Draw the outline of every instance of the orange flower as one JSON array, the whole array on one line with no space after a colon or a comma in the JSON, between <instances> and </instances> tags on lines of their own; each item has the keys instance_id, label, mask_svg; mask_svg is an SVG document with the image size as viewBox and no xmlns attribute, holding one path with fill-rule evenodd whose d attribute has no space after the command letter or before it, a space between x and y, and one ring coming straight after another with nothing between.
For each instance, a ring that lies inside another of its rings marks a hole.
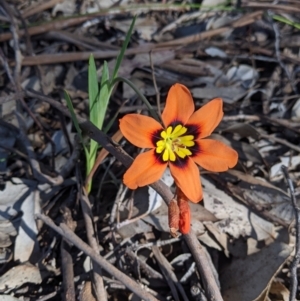
<instances>
[{"instance_id":1,"label":"orange flower","mask_svg":"<svg viewBox=\"0 0 300 301\"><path fill-rule=\"evenodd\" d=\"M120 121L120 129L125 138L135 145L141 148L151 149L138 155L130 167L124 175L124 184L133 189L150 184L160 179L168 165L177 186L180 188L187 198L196 203L202 200L202 189L198 167L195 163L208 170L214 172L226 171L227 169L235 166L238 158L237 152L219 141L208 139L201 139L210 135L220 122L223 116L222 108L223 104L222 99L218 98L211 101L198 110L194 112L194 103L190 91L183 85L177 83L170 88L162 116L163 126L153 118L136 114L129 114L123 117Z\"/></svg>"}]
</instances>

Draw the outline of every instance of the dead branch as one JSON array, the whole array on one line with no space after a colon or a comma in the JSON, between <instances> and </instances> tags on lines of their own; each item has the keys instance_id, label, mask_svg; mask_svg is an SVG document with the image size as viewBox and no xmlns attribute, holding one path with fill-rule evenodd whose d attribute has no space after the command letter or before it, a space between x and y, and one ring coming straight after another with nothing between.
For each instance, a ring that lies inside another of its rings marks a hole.
<instances>
[{"instance_id":1,"label":"dead branch","mask_svg":"<svg viewBox=\"0 0 300 301\"><path fill-rule=\"evenodd\" d=\"M74 278L73 261L71 253L71 247L68 242L64 239L62 239L61 246L61 262L62 268L63 286L64 290L63 299L65 301L75 301L76 299L75 291ZM74 225L70 209L66 207L63 207L62 210L63 216L63 220L70 228L74 230Z\"/></svg>"},{"instance_id":2,"label":"dead branch","mask_svg":"<svg viewBox=\"0 0 300 301\"><path fill-rule=\"evenodd\" d=\"M251 8L268 9L275 10L281 12L288 12L299 13L300 11L300 10L298 7L285 5L275 4L268 3L250 2L246 3L241 7L246 8Z\"/></svg>"},{"instance_id":3,"label":"dead branch","mask_svg":"<svg viewBox=\"0 0 300 301\"><path fill-rule=\"evenodd\" d=\"M62 223L58 226L48 217L42 214L36 214L36 217L42 220L46 224L79 249L89 256L100 266L110 274L114 277L120 281L130 290L146 301L158 301L158 300L140 287L140 285L133 280L128 276L120 271L112 265L101 256L88 245L83 241L71 230L66 225Z\"/></svg>"},{"instance_id":4,"label":"dead branch","mask_svg":"<svg viewBox=\"0 0 300 301\"><path fill-rule=\"evenodd\" d=\"M86 228L87 236L89 244L94 251L99 255L99 247L97 239L96 240L97 235L96 235L93 223L93 219L90 201L89 201L87 193L84 188L82 188L78 184L78 191L80 191L80 200ZM107 301L107 294L104 285L102 275L102 268L93 260L93 277L95 292L96 297L97 301Z\"/></svg>"},{"instance_id":5,"label":"dead branch","mask_svg":"<svg viewBox=\"0 0 300 301\"><path fill-rule=\"evenodd\" d=\"M23 18L27 18L33 15L41 12L45 10L49 9L53 7L58 3L62 2L62 0L49 0L51 1L37 3L37 4L32 5L25 10L24 11L22 14Z\"/></svg>"},{"instance_id":6,"label":"dead branch","mask_svg":"<svg viewBox=\"0 0 300 301\"><path fill-rule=\"evenodd\" d=\"M157 246L152 246L152 250L161 270L171 290L173 296L176 301L180 300L177 292L176 287L180 292L184 301L188 301L188 297L187 297L183 288L181 284L178 280L174 272L172 271L171 266L167 259L162 254Z\"/></svg>"}]
</instances>

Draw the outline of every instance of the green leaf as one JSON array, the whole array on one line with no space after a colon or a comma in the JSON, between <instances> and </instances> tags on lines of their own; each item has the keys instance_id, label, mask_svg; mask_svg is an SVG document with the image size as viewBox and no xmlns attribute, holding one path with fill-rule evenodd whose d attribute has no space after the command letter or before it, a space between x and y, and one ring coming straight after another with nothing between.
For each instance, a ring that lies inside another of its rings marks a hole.
<instances>
[{"instance_id":1,"label":"green leaf","mask_svg":"<svg viewBox=\"0 0 300 301\"><path fill-rule=\"evenodd\" d=\"M90 121L96 126L100 129L102 129L108 105L111 94L113 90L113 84L112 86L113 79L117 76L121 63L130 40L131 35L135 24L136 17L134 17L130 27L126 35L125 41L117 58L115 66L113 72L113 76L110 80L108 65L106 61L104 61L102 72L100 87L99 86L95 61L92 54L89 59L88 80L89 106ZM86 156L86 167L87 175L89 174L95 163L98 146L98 143L91 139L89 149L88 156ZM87 189L90 190L91 186Z\"/></svg>"},{"instance_id":2,"label":"green leaf","mask_svg":"<svg viewBox=\"0 0 300 301\"><path fill-rule=\"evenodd\" d=\"M82 132L80 128L79 123L76 116L72 102L69 95L65 89L64 92L64 97L67 103L68 108L70 112L73 123L77 132L81 143L82 143L86 156L86 158L89 154L89 153L83 141Z\"/></svg>"},{"instance_id":3,"label":"green leaf","mask_svg":"<svg viewBox=\"0 0 300 301\"><path fill-rule=\"evenodd\" d=\"M82 132L79 126L79 125L74 109L72 102L69 95L65 89L64 91L64 97L67 103L68 108L70 112L72 121L73 121L75 128L79 136L81 143L83 142L82 134L81 134Z\"/></svg>"},{"instance_id":4,"label":"green leaf","mask_svg":"<svg viewBox=\"0 0 300 301\"><path fill-rule=\"evenodd\" d=\"M131 81L123 77L117 77L112 81L112 85L115 85L116 83L121 81L125 83L131 87L137 94L147 107L149 110L149 111L153 118L157 120L157 121L161 121L161 119L160 117L155 111L151 105L148 101L147 99L138 89Z\"/></svg>"},{"instance_id":5,"label":"green leaf","mask_svg":"<svg viewBox=\"0 0 300 301\"><path fill-rule=\"evenodd\" d=\"M101 79L100 92L97 96L93 106L90 109L90 118L93 123L100 129L102 129L106 113L110 95L109 74L107 62L105 61L103 65L102 75ZM91 140L90 146L91 162L88 163L92 167L95 161L97 151L98 147L98 143L93 140Z\"/></svg>"},{"instance_id":6,"label":"green leaf","mask_svg":"<svg viewBox=\"0 0 300 301\"><path fill-rule=\"evenodd\" d=\"M89 59L88 78L88 85L89 101L89 105L90 121L97 126L96 122L97 120L97 110L98 112L97 104L97 100L99 93L99 86L97 74L96 66L93 55L91 54Z\"/></svg>"},{"instance_id":7,"label":"green leaf","mask_svg":"<svg viewBox=\"0 0 300 301\"><path fill-rule=\"evenodd\" d=\"M129 29L126 35L125 40L122 47L120 52L116 60L116 64L114 69L113 71L112 80L116 78L122 61L126 50L127 48L132 34L136 19L136 16L134 16L134 17L131 24Z\"/></svg>"},{"instance_id":8,"label":"green leaf","mask_svg":"<svg viewBox=\"0 0 300 301\"><path fill-rule=\"evenodd\" d=\"M108 65L106 61L104 61L102 72L102 76L101 79L99 99L98 98L99 107L98 116L99 120L98 125L99 123L99 128L102 129L107 109L108 104L112 90L110 86Z\"/></svg>"},{"instance_id":9,"label":"green leaf","mask_svg":"<svg viewBox=\"0 0 300 301\"><path fill-rule=\"evenodd\" d=\"M294 27L298 29L300 29L300 23L294 22L290 20L279 15L275 15L274 14L273 19L286 24Z\"/></svg>"}]
</instances>

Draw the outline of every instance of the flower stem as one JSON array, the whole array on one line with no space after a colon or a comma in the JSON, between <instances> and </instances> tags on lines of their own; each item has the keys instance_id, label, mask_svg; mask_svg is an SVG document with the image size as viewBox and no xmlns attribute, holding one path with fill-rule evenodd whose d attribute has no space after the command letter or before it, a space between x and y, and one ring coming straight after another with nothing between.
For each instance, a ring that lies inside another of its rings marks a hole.
<instances>
[{"instance_id":1,"label":"flower stem","mask_svg":"<svg viewBox=\"0 0 300 301\"><path fill-rule=\"evenodd\" d=\"M157 121L161 121L160 117L159 116L152 107L148 100L146 98L133 83L129 80L123 77L116 77L111 83L111 89L113 88L115 84L119 82L123 82L130 86L138 95L140 98L142 100L149 110L149 111L153 118L157 120Z\"/></svg>"}]
</instances>

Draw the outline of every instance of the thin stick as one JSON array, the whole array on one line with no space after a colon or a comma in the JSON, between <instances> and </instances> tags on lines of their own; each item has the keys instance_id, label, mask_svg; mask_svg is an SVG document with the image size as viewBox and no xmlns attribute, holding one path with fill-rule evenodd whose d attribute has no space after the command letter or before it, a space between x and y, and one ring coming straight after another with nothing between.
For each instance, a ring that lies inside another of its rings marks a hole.
<instances>
[{"instance_id":1,"label":"thin stick","mask_svg":"<svg viewBox=\"0 0 300 301\"><path fill-rule=\"evenodd\" d=\"M290 266L290 274L291 272L290 281L290 292L289 301L293 301L296 300L296 294L298 286L297 269L297 267L300 261L300 208L296 200L294 188L292 180L291 180L286 166L282 165L281 168L284 175L286 179L288 187L289 188L291 201L294 209L295 214L296 230L295 256L294 257Z\"/></svg>"},{"instance_id":2,"label":"thin stick","mask_svg":"<svg viewBox=\"0 0 300 301\"><path fill-rule=\"evenodd\" d=\"M71 253L71 247L69 243L64 239L62 239L61 246L61 264L62 268L63 286L64 290L63 299L65 301L74 301L76 300L74 279L74 273L73 266L74 264ZM62 207L63 215L63 221L67 224L74 230L74 225L70 209L66 207Z\"/></svg>"},{"instance_id":3,"label":"thin stick","mask_svg":"<svg viewBox=\"0 0 300 301\"><path fill-rule=\"evenodd\" d=\"M208 263L209 261L206 254L204 249L200 244L195 234L191 230L189 234L184 235L184 238L189 247L192 254L196 263L198 269L203 279L204 274L206 278L203 282L206 296L208 300L212 300L216 301L219 300L223 300L213 274L210 266Z\"/></svg>"},{"instance_id":4,"label":"thin stick","mask_svg":"<svg viewBox=\"0 0 300 301\"><path fill-rule=\"evenodd\" d=\"M157 280L163 281L164 279L162 275L157 271L150 266L143 260L138 257L133 251L128 248L126 248L126 254L133 260L137 262L139 267L148 275L152 278L159 279Z\"/></svg>"},{"instance_id":5,"label":"thin stick","mask_svg":"<svg viewBox=\"0 0 300 301\"><path fill-rule=\"evenodd\" d=\"M99 247L97 239L98 236L96 235L95 230L93 223L93 217L92 213L91 206L86 190L82 187L82 190L79 184L78 188L80 192L80 200L83 214L86 228L87 236L89 244L95 252L99 253ZM94 289L97 301L107 301L107 294L104 285L101 266L100 266L95 262L93 260L93 273Z\"/></svg>"},{"instance_id":6,"label":"thin stick","mask_svg":"<svg viewBox=\"0 0 300 301\"><path fill-rule=\"evenodd\" d=\"M156 44L150 43L144 45L137 48L126 49L125 56L140 53L146 53L150 51L157 51L165 49L173 49L177 46L180 47L184 45L201 41L223 33L234 28L242 27L253 23L258 19L260 19L263 13L262 11L257 11L246 15L233 22L228 26L210 30L192 35L190 36ZM34 57L28 56L24 57L22 61L22 66L30 66L34 65L62 63L88 59L90 55L90 51L84 52L77 52L50 54L44 54L33 56ZM82 22L92 17L87 16L79 18L76 20L70 20L56 21L57 23L44 24L40 26L28 28L29 35L34 34L38 34L52 30L53 30L54 25L56 29L72 26L81 20ZM106 59L117 56L120 52L117 50L112 50L108 51L95 51L93 54L95 59ZM8 39L11 37L11 33L0 34L0 42ZM20 30L18 35L22 36L25 31Z\"/></svg>"},{"instance_id":7,"label":"thin stick","mask_svg":"<svg viewBox=\"0 0 300 301\"><path fill-rule=\"evenodd\" d=\"M259 135L263 138L270 140L270 141L284 145L290 148L299 153L300 153L300 147L289 142L288 142L284 139L279 138L272 136L264 134Z\"/></svg>"},{"instance_id":8,"label":"thin stick","mask_svg":"<svg viewBox=\"0 0 300 301\"><path fill-rule=\"evenodd\" d=\"M42 220L46 224L79 249L89 256L99 265L111 275L120 281L131 291L146 301L159 301L140 287L140 285L133 280L128 276L120 271L102 257L83 241L71 230L64 224L60 224L60 226L55 225L55 223L48 217L42 214L36 214L36 217Z\"/></svg>"},{"instance_id":9,"label":"thin stick","mask_svg":"<svg viewBox=\"0 0 300 301\"><path fill-rule=\"evenodd\" d=\"M269 10L269 14L271 18L271 21L274 33L275 33L275 51L277 59L279 64L286 74L287 77L292 87L295 94L298 94L298 90L287 67L283 62L281 58L280 47L280 34L279 29L277 23L273 20L273 16L274 14L270 11Z\"/></svg>"},{"instance_id":10,"label":"thin stick","mask_svg":"<svg viewBox=\"0 0 300 301\"><path fill-rule=\"evenodd\" d=\"M150 51L149 55L150 63L152 74L152 79L153 83L156 93L157 108L159 116L161 117L161 107L160 98L160 94L158 90L155 74L155 71L154 66L152 60L152 52Z\"/></svg>"},{"instance_id":11,"label":"thin stick","mask_svg":"<svg viewBox=\"0 0 300 301\"><path fill-rule=\"evenodd\" d=\"M51 8L57 4L58 3L62 2L62 0L50 0L50 1L38 3L34 5L29 6L27 9L26 8L22 14L23 18L27 18L35 14L39 13L43 11Z\"/></svg>"},{"instance_id":12,"label":"thin stick","mask_svg":"<svg viewBox=\"0 0 300 301\"><path fill-rule=\"evenodd\" d=\"M176 301L180 299L177 292L176 288L177 286L177 288L181 294L184 301L188 301L188 297L187 297L183 288L181 284L178 280L175 274L172 270L171 264L169 262L162 254L157 246L153 246L152 249L154 255L165 278L171 290L173 296Z\"/></svg>"}]
</instances>

